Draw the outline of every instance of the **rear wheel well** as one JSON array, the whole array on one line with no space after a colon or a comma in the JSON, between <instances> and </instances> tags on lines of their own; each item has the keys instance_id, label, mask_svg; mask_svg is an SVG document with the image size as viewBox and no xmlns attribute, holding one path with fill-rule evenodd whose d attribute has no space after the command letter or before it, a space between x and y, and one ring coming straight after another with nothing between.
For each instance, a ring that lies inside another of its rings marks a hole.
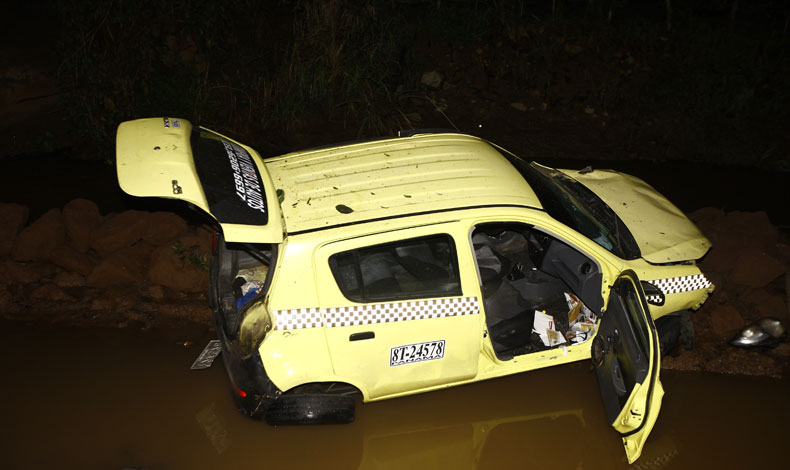
<instances>
[{"instance_id":1,"label":"rear wheel well","mask_svg":"<svg viewBox=\"0 0 790 470\"><path fill-rule=\"evenodd\" d=\"M354 396L360 391L350 384L339 382L315 382L297 386L285 392L270 402L264 411L264 418L270 425L330 424L344 424L352 422L355 417L356 400Z\"/></svg>"},{"instance_id":2,"label":"rear wheel well","mask_svg":"<svg viewBox=\"0 0 790 470\"><path fill-rule=\"evenodd\" d=\"M362 397L362 393L356 386L343 382L312 382L296 386L288 390L283 392L283 394L291 394L295 395L300 394L326 394L349 395L353 395L358 394Z\"/></svg>"}]
</instances>

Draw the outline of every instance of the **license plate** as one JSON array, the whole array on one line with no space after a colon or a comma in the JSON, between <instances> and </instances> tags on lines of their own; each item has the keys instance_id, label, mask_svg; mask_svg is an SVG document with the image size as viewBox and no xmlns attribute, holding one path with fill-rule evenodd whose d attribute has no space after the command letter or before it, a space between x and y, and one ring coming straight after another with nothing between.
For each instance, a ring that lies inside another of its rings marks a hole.
<instances>
[{"instance_id":1,"label":"license plate","mask_svg":"<svg viewBox=\"0 0 790 470\"><path fill-rule=\"evenodd\" d=\"M221 345L219 340L211 340L193 363L190 369L195 370L210 368L216 358L221 352Z\"/></svg>"},{"instance_id":2,"label":"license plate","mask_svg":"<svg viewBox=\"0 0 790 470\"><path fill-rule=\"evenodd\" d=\"M413 363L440 359L444 357L445 345L445 340L432 341L399 346L391 348L390 359L390 367Z\"/></svg>"}]
</instances>

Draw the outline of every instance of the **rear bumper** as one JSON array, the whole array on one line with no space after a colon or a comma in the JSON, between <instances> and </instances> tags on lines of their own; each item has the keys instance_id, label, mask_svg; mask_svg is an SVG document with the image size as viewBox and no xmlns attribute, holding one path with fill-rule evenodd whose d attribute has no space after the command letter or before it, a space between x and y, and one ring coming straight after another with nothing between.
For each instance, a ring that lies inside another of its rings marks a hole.
<instances>
[{"instance_id":1,"label":"rear bumper","mask_svg":"<svg viewBox=\"0 0 790 470\"><path fill-rule=\"evenodd\" d=\"M282 391L277 388L269 378L264 367L260 356L257 350L248 356L243 358L238 352L236 341L228 339L222 326L221 314L215 309L214 313L216 330L222 347L222 359L231 384L231 388L235 403L241 412L249 416L261 418L272 401L281 395Z\"/></svg>"}]
</instances>

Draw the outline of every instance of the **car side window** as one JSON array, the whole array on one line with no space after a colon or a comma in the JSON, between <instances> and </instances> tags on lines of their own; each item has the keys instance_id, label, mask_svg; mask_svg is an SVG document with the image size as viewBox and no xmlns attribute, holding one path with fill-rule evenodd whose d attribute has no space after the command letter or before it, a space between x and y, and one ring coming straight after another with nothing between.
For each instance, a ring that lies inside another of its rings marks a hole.
<instances>
[{"instance_id":1,"label":"car side window","mask_svg":"<svg viewBox=\"0 0 790 470\"><path fill-rule=\"evenodd\" d=\"M363 303L377 301L391 301L408 299L450 296L458 296L462 293L459 277L456 250L452 237L446 234L441 234L360 248L331 255L329 261L330 268L341 292L351 301Z\"/></svg>"}]
</instances>

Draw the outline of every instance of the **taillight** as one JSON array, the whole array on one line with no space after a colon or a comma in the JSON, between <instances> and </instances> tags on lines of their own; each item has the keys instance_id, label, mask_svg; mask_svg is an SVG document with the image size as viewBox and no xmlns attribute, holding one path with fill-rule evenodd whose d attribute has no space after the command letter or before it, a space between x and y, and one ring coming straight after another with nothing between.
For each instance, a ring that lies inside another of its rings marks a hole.
<instances>
[{"instance_id":1,"label":"taillight","mask_svg":"<svg viewBox=\"0 0 790 470\"><path fill-rule=\"evenodd\" d=\"M217 249L218 228L217 227L213 227L212 233L211 244L211 250L212 254L216 253Z\"/></svg>"}]
</instances>

